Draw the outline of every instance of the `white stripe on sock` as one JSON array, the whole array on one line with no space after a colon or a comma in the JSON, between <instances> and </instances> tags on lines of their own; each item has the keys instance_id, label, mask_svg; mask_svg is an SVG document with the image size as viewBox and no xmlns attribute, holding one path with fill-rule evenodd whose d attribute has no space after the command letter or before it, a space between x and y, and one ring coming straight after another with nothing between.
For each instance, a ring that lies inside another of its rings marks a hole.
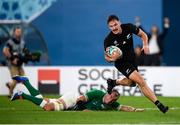
<instances>
[{"instance_id":1,"label":"white stripe on sock","mask_svg":"<svg viewBox=\"0 0 180 125\"><path fill-rule=\"evenodd\" d=\"M47 101L43 100L40 105L40 107L44 108L43 107L47 104Z\"/></svg>"},{"instance_id":2,"label":"white stripe on sock","mask_svg":"<svg viewBox=\"0 0 180 125\"><path fill-rule=\"evenodd\" d=\"M34 96L37 98L41 98L42 100L43 96L41 94Z\"/></svg>"}]
</instances>

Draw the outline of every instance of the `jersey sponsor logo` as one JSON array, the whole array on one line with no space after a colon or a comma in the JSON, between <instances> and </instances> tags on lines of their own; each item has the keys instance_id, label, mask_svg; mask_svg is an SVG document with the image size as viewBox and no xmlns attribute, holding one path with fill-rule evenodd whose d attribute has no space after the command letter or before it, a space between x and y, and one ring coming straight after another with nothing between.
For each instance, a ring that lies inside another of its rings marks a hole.
<instances>
[{"instance_id":1,"label":"jersey sponsor logo","mask_svg":"<svg viewBox=\"0 0 180 125\"><path fill-rule=\"evenodd\" d=\"M132 70L128 68L126 71L126 72L128 75L131 71Z\"/></svg>"},{"instance_id":2,"label":"jersey sponsor logo","mask_svg":"<svg viewBox=\"0 0 180 125\"><path fill-rule=\"evenodd\" d=\"M123 45L126 44L126 41L123 41Z\"/></svg>"},{"instance_id":3,"label":"jersey sponsor logo","mask_svg":"<svg viewBox=\"0 0 180 125\"><path fill-rule=\"evenodd\" d=\"M119 45L117 41L115 39L114 44L116 46L118 46Z\"/></svg>"},{"instance_id":4,"label":"jersey sponsor logo","mask_svg":"<svg viewBox=\"0 0 180 125\"><path fill-rule=\"evenodd\" d=\"M115 46L117 43L116 39L114 42Z\"/></svg>"},{"instance_id":5,"label":"jersey sponsor logo","mask_svg":"<svg viewBox=\"0 0 180 125\"><path fill-rule=\"evenodd\" d=\"M131 34L128 34L127 37L127 39L131 38Z\"/></svg>"}]
</instances>

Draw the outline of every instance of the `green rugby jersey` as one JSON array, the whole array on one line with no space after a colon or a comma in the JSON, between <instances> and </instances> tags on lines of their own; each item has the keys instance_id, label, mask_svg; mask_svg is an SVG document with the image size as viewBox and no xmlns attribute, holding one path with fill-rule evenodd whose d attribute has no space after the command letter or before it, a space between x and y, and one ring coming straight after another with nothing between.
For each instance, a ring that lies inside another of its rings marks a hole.
<instances>
[{"instance_id":1,"label":"green rugby jersey","mask_svg":"<svg viewBox=\"0 0 180 125\"><path fill-rule=\"evenodd\" d=\"M85 94L85 96L87 99L87 104L85 104L86 109L93 110L118 110L118 109L120 105L120 103L116 102L111 103L113 104L105 104L103 101L103 97L107 94L100 90L92 90L88 92Z\"/></svg>"}]
</instances>

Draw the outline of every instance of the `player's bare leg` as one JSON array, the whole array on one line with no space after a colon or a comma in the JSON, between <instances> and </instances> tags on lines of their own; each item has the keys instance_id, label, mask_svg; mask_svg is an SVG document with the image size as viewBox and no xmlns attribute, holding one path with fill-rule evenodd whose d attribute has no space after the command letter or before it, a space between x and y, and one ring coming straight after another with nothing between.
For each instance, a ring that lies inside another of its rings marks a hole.
<instances>
[{"instance_id":1,"label":"player's bare leg","mask_svg":"<svg viewBox=\"0 0 180 125\"><path fill-rule=\"evenodd\" d=\"M107 91L110 92L111 92L112 88L117 85L127 86L131 86L132 84L136 83L138 84L140 88L142 93L150 100L164 113L166 113L168 111L168 107L163 105L157 98L153 92L149 87L143 77L135 70L134 73L133 71L129 77L129 81L127 78L121 79L123 80L118 79L116 80L108 79L107 84L108 82L108 87Z\"/></svg>"},{"instance_id":2,"label":"player's bare leg","mask_svg":"<svg viewBox=\"0 0 180 125\"><path fill-rule=\"evenodd\" d=\"M6 83L6 87L7 86L9 90L9 94L8 97L11 97L13 93L13 91L15 87L17 82L14 80L11 82Z\"/></svg>"},{"instance_id":3,"label":"player's bare leg","mask_svg":"<svg viewBox=\"0 0 180 125\"><path fill-rule=\"evenodd\" d=\"M130 74L129 79L131 79L131 80L136 82L139 86L143 94L150 100L154 103L156 103L154 102L158 99L157 98L153 92L149 87L143 77L136 71L135 70L132 74L131 72L131 76Z\"/></svg>"},{"instance_id":4,"label":"player's bare leg","mask_svg":"<svg viewBox=\"0 0 180 125\"><path fill-rule=\"evenodd\" d=\"M44 98L46 99L40 98L38 98L24 93L20 91L16 93L13 93L15 94L11 97L11 101L17 100L19 99L23 99L28 100L37 105L41 107L46 111L55 111L64 110L64 106L63 103L57 102L56 99L50 99Z\"/></svg>"},{"instance_id":5,"label":"player's bare leg","mask_svg":"<svg viewBox=\"0 0 180 125\"><path fill-rule=\"evenodd\" d=\"M130 86L135 83L131 80L127 78L122 78L124 79L117 79L116 82L117 85L128 86Z\"/></svg>"},{"instance_id":6,"label":"player's bare leg","mask_svg":"<svg viewBox=\"0 0 180 125\"><path fill-rule=\"evenodd\" d=\"M16 75L12 77L13 81L20 83L23 83L28 90L32 96L39 98L43 98L41 94L37 89L32 86L29 80L26 76L22 76Z\"/></svg>"},{"instance_id":7,"label":"player's bare leg","mask_svg":"<svg viewBox=\"0 0 180 125\"><path fill-rule=\"evenodd\" d=\"M138 84L143 94L156 105L159 109L160 110L164 113L166 113L168 110L168 106L164 106L157 98L153 92L149 87L143 77L135 70L129 77L130 79Z\"/></svg>"}]
</instances>

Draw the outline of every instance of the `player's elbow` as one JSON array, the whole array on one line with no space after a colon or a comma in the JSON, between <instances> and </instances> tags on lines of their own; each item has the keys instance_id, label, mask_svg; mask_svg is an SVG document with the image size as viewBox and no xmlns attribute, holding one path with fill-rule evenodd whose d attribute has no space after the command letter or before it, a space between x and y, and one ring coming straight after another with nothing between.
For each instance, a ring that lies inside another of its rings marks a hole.
<instances>
[{"instance_id":1,"label":"player's elbow","mask_svg":"<svg viewBox=\"0 0 180 125\"><path fill-rule=\"evenodd\" d=\"M144 43L142 44L147 44L148 42L148 37L146 33L140 29L138 36L141 38Z\"/></svg>"},{"instance_id":2,"label":"player's elbow","mask_svg":"<svg viewBox=\"0 0 180 125\"><path fill-rule=\"evenodd\" d=\"M142 38L145 37L143 38L147 37L145 38L149 37L147 35L143 30L139 29L139 31L138 36Z\"/></svg>"},{"instance_id":3,"label":"player's elbow","mask_svg":"<svg viewBox=\"0 0 180 125\"><path fill-rule=\"evenodd\" d=\"M142 37L144 40L148 40L148 38L147 34L143 31L142 32Z\"/></svg>"},{"instance_id":4,"label":"player's elbow","mask_svg":"<svg viewBox=\"0 0 180 125\"><path fill-rule=\"evenodd\" d=\"M145 41L149 40L148 39L148 37L146 33L145 32L143 36Z\"/></svg>"},{"instance_id":5,"label":"player's elbow","mask_svg":"<svg viewBox=\"0 0 180 125\"><path fill-rule=\"evenodd\" d=\"M87 98L83 95L82 95L76 100L77 104L79 102L87 102Z\"/></svg>"}]
</instances>

